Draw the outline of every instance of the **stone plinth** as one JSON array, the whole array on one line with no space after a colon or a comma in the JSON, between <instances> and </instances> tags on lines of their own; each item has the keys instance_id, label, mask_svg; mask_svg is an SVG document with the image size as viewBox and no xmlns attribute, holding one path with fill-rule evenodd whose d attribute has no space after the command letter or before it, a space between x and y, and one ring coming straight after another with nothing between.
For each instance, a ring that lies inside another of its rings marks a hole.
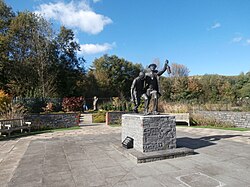
<instances>
[{"instance_id":1,"label":"stone plinth","mask_svg":"<svg viewBox=\"0 0 250 187\"><path fill-rule=\"evenodd\" d=\"M176 148L176 130L175 117L168 115L147 115L147 116L131 114L123 114L122 117L122 141L128 136L134 139L134 149L141 152L148 152L164 150Z\"/></svg>"}]
</instances>

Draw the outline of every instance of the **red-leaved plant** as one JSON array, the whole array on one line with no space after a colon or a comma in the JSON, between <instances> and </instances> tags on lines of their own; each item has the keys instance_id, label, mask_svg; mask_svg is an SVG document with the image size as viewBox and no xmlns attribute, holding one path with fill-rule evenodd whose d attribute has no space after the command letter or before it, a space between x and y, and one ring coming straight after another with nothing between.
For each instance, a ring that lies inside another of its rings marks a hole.
<instances>
[{"instance_id":1,"label":"red-leaved plant","mask_svg":"<svg viewBox=\"0 0 250 187\"><path fill-rule=\"evenodd\" d=\"M83 103L84 99L83 97L70 97L68 98L63 98L62 106L64 111L68 112L73 111L80 111L82 108Z\"/></svg>"}]
</instances>

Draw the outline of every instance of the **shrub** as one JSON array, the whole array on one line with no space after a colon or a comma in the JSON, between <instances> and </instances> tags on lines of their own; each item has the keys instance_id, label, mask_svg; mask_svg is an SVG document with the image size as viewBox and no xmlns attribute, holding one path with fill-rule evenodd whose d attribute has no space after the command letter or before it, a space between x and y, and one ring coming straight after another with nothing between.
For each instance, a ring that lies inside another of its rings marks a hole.
<instances>
[{"instance_id":1,"label":"shrub","mask_svg":"<svg viewBox=\"0 0 250 187\"><path fill-rule=\"evenodd\" d=\"M46 103L44 99L42 98L15 98L13 102L16 104L22 105L25 106L25 107L29 113L39 113L45 111L42 109L46 107Z\"/></svg>"},{"instance_id":2,"label":"shrub","mask_svg":"<svg viewBox=\"0 0 250 187\"><path fill-rule=\"evenodd\" d=\"M62 104L63 110L67 112L72 111L78 111L82 110L82 107L84 99L83 97L71 97L69 98L63 98Z\"/></svg>"},{"instance_id":3,"label":"shrub","mask_svg":"<svg viewBox=\"0 0 250 187\"><path fill-rule=\"evenodd\" d=\"M188 113L190 110L189 106L187 104L175 103L168 103L164 101L160 101L158 105L159 112L160 111L166 113Z\"/></svg>"},{"instance_id":4,"label":"shrub","mask_svg":"<svg viewBox=\"0 0 250 187\"><path fill-rule=\"evenodd\" d=\"M46 106L47 107L43 107L44 112L47 113L53 112L54 106L52 102L48 102Z\"/></svg>"},{"instance_id":5,"label":"shrub","mask_svg":"<svg viewBox=\"0 0 250 187\"><path fill-rule=\"evenodd\" d=\"M132 104L133 103L123 100L125 101L117 100L119 99L118 97L114 97L112 101L104 103L100 106L100 109L107 111L133 111Z\"/></svg>"},{"instance_id":6,"label":"shrub","mask_svg":"<svg viewBox=\"0 0 250 187\"><path fill-rule=\"evenodd\" d=\"M11 102L11 97L3 91L1 89L0 91L0 109L3 105L4 108L4 105L12 103Z\"/></svg>"},{"instance_id":7,"label":"shrub","mask_svg":"<svg viewBox=\"0 0 250 187\"><path fill-rule=\"evenodd\" d=\"M11 119L22 118L26 112L27 111L23 105L10 103L4 103L2 106L1 104L0 113L1 118L6 119Z\"/></svg>"},{"instance_id":8,"label":"shrub","mask_svg":"<svg viewBox=\"0 0 250 187\"><path fill-rule=\"evenodd\" d=\"M0 90L0 118L5 119L11 119L20 118L24 116L24 113L26 113L26 110L24 106L20 104L16 104L12 103L12 98L7 94L4 91Z\"/></svg>"},{"instance_id":9,"label":"shrub","mask_svg":"<svg viewBox=\"0 0 250 187\"><path fill-rule=\"evenodd\" d=\"M98 113L93 113L93 122L96 123L105 123L106 121L106 112L96 112Z\"/></svg>"}]
</instances>

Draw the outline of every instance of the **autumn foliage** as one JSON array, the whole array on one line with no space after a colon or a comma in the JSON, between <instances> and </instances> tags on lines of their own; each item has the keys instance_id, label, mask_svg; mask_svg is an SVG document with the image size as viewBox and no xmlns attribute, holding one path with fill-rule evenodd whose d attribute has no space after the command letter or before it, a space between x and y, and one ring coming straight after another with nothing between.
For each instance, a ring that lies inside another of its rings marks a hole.
<instances>
[{"instance_id":1,"label":"autumn foliage","mask_svg":"<svg viewBox=\"0 0 250 187\"><path fill-rule=\"evenodd\" d=\"M83 103L84 99L83 97L67 97L69 98L64 98L62 104L63 109L65 112L76 111L80 111L82 108Z\"/></svg>"},{"instance_id":2,"label":"autumn foliage","mask_svg":"<svg viewBox=\"0 0 250 187\"><path fill-rule=\"evenodd\" d=\"M11 97L2 90L0 90L0 109L1 107L1 106L7 104L11 103Z\"/></svg>"}]
</instances>

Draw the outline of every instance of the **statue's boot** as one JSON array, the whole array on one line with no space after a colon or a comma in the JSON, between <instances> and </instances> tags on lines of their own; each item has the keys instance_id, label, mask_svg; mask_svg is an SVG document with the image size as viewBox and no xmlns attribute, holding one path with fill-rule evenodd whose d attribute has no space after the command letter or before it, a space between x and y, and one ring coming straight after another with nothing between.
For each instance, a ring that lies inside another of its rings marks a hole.
<instances>
[{"instance_id":1,"label":"statue's boot","mask_svg":"<svg viewBox=\"0 0 250 187\"><path fill-rule=\"evenodd\" d=\"M136 108L132 111L134 111L134 113L139 113L137 108Z\"/></svg>"}]
</instances>

